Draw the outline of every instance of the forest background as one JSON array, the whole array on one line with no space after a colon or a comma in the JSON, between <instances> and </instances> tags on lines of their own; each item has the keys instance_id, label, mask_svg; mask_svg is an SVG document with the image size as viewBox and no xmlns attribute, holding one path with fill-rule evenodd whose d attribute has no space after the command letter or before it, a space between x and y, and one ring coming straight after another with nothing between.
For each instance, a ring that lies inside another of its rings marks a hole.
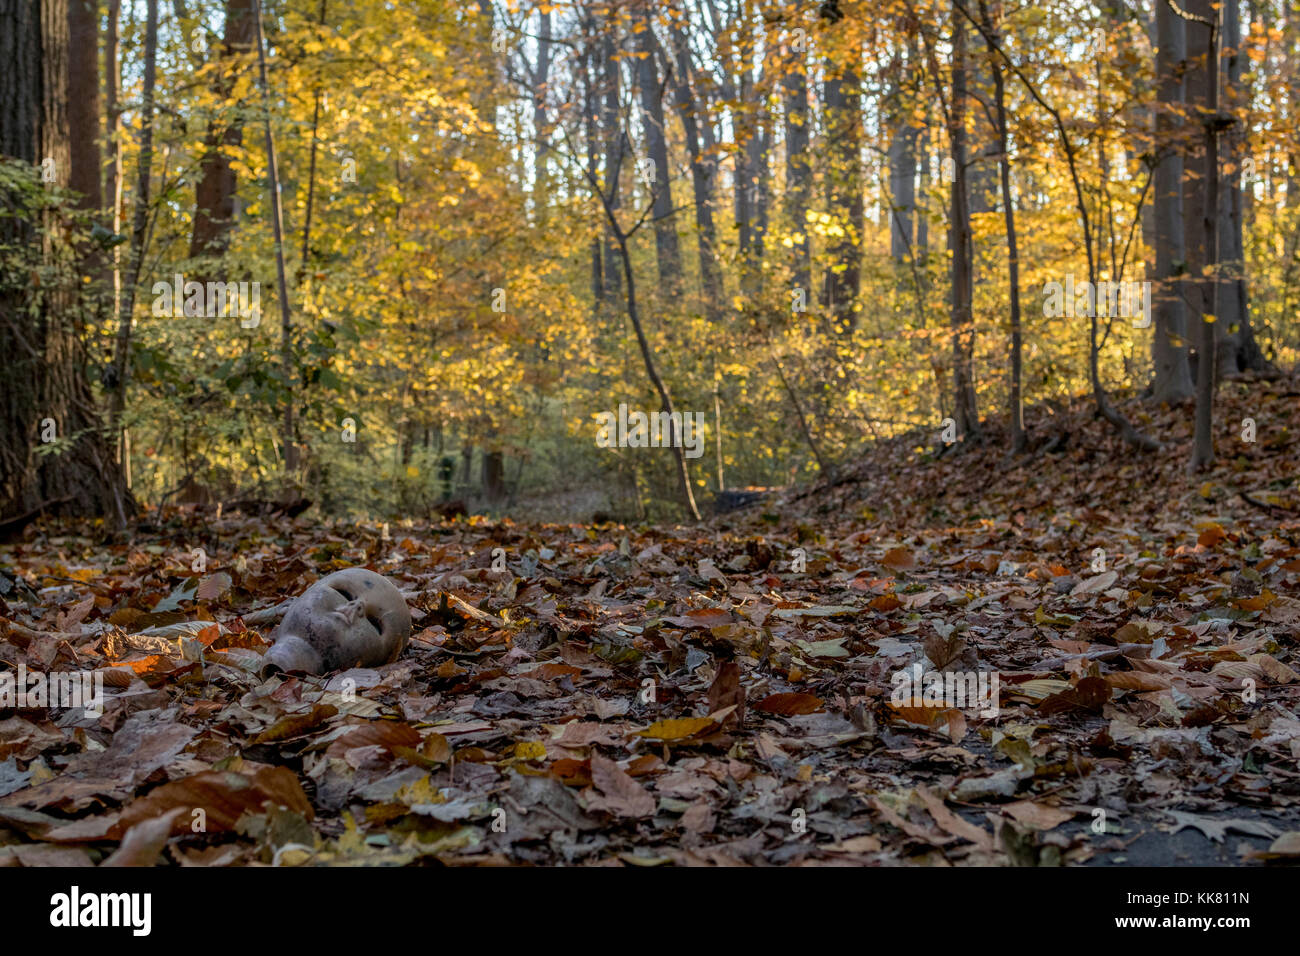
<instances>
[{"instance_id":1,"label":"forest background","mask_svg":"<svg viewBox=\"0 0 1300 956\"><path fill-rule=\"evenodd\" d=\"M1050 449L1053 417L1088 402L1133 454L1150 454L1168 440L1148 410L1166 402L1197 422L1189 467L1202 470L1246 424L1213 415L1215 382L1294 371L1297 359L1300 78L1300 6L1263 0L1014 5L981 0L784 3L731 0L506 3L138 0L0 0L0 295L4 446L0 456L0 518L19 525L44 512L91 513L116 524L158 504L303 499L327 514L425 517L439 508L577 521L600 511L626 520L686 518L728 489L789 484L828 474L878 440L911 434L919 459L991 443L1021 455ZM704 417L704 454L597 445L597 416L620 407ZM1057 313L1050 289L1149 282L1150 319L1079 299Z\"/></svg>"}]
</instances>

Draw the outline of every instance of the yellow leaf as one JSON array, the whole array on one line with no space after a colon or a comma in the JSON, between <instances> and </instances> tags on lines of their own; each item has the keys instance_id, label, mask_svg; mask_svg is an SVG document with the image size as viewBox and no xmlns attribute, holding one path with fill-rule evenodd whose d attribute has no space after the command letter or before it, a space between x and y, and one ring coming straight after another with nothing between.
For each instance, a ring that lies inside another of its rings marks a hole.
<instances>
[{"instance_id":1,"label":"yellow leaf","mask_svg":"<svg viewBox=\"0 0 1300 956\"><path fill-rule=\"evenodd\" d=\"M669 741L685 739L693 736L706 729L716 726L715 721L709 717L702 718L680 718L666 719L654 722L648 727L634 733L634 735L657 740Z\"/></svg>"},{"instance_id":2,"label":"yellow leaf","mask_svg":"<svg viewBox=\"0 0 1300 956\"><path fill-rule=\"evenodd\" d=\"M541 760L545 758L547 753L546 748L544 743L540 741L520 741L515 745L514 756L520 760Z\"/></svg>"}]
</instances>

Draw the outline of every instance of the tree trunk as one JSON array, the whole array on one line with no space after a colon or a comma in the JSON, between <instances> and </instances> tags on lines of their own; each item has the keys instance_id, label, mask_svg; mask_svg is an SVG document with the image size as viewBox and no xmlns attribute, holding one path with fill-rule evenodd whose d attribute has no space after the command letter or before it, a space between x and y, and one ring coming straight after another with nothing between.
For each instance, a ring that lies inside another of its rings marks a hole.
<instances>
[{"instance_id":1,"label":"tree trunk","mask_svg":"<svg viewBox=\"0 0 1300 956\"><path fill-rule=\"evenodd\" d=\"M95 0L68 0L68 21L70 61L67 79L68 123L70 146L69 186L81 194L80 207L98 212L103 206L100 174L99 123L98 5Z\"/></svg>"},{"instance_id":2,"label":"tree trunk","mask_svg":"<svg viewBox=\"0 0 1300 956\"><path fill-rule=\"evenodd\" d=\"M891 125L892 135L888 152L891 215L890 220L891 242L891 257L898 266L907 266L914 253L914 224L916 209L915 181L917 168L916 149L920 129L912 122L911 108L905 84L901 76L894 90L899 99Z\"/></svg>"},{"instance_id":3,"label":"tree trunk","mask_svg":"<svg viewBox=\"0 0 1300 956\"><path fill-rule=\"evenodd\" d=\"M547 100L553 40L552 31L552 12L549 7L539 8L538 55L532 78L534 104L533 125L536 148L534 163L534 199L535 215L540 223L543 219L549 201L550 183L549 169L550 137L547 109Z\"/></svg>"},{"instance_id":4,"label":"tree trunk","mask_svg":"<svg viewBox=\"0 0 1300 956\"><path fill-rule=\"evenodd\" d=\"M598 129L597 100L593 75L593 63L595 44L592 38L595 28L595 20L584 10L583 21L583 41L580 62L580 71L583 83L583 127L588 169L596 169L599 136ZM590 242L591 268L591 284L593 300L593 311L598 312L605 299L601 235L593 235ZM604 229L603 213L600 217L600 229Z\"/></svg>"},{"instance_id":5,"label":"tree trunk","mask_svg":"<svg viewBox=\"0 0 1300 956\"><path fill-rule=\"evenodd\" d=\"M277 156L271 122L271 109L260 4L257 0L253 0L253 14L259 73L264 113L264 132L277 278L277 287L281 319L281 365L282 385L285 391L281 438L285 476L289 476L296 470L298 463L296 439L294 386L298 371L291 340L292 324L286 277L281 190Z\"/></svg>"},{"instance_id":6,"label":"tree trunk","mask_svg":"<svg viewBox=\"0 0 1300 956\"><path fill-rule=\"evenodd\" d=\"M603 105L601 117L601 129L604 147L604 173L602 187L611 209L617 211L620 206L620 179L625 151L625 136L621 125L620 96L621 64L616 57L615 24L607 21L601 40L600 50L601 72L603 76ZM607 303L612 303L619 294L621 279L618 242L607 222L604 256L603 292Z\"/></svg>"},{"instance_id":7,"label":"tree trunk","mask_svg":"<svg viewBox=\"0 0 1300 956\"><path fill-rule=\"evenodd\" d=\"M157 32L158 17L157 0L147 0L143 87L136 191L132 201L132 226L128 267L126 272L118 317L118 328L114 345L111 385L109 422L115 436L120 433L129 373L134 310L143 263L151 198L151 181L153 149L154 97L156 78Z\"/></svg>"},{"instance_id":8,"label":"tree trunk","mask_svg":"<svg viewBox=\"0 0 1300 956\"><path fill-rule=\"evenodd\" d=\"M828 250L831 262L825 276L823 304L831 313L836 330L842 333L852 332L858 322L856 309L861 277L861 248L864 220L861 159L862 126L858 78L852 66L858 59L858 50L848 46L842 30L832 34L828 29L828 38L842 47L826 58L823 91L829 212L843 230L843 236L832 241ZM833 26L845 17L836 3L827 3L821 7L821 17Z\"/></svg>"},{"instance_id":9,"label":"tree trunk","mask_svg":"<svg viewBox=\"0 0 1300 956\"><path fill-rule=\"evenodd\" d=\"M68 275L63 283L35 289L27 281L0 284L0 351L7 359L0 368L0 425L10 439L0 444L0 516L23 515L46 508L72 514L105 516L122 525L135 509L104 434L87 373L87 358L80 325L70 307L76 275ZM70 163L67 104L69 20L66 0L0 0L0 154L37 166L50 159L58 181L66 184ZM34 218L0 218L0 242L31 254L33 267L56 264L68 253L57 213L47 212ZM36 455L51 423L61 444L54 454ZM0 196L7 208L23 208L21 195Z\"/></svg>"},{"instance_id":10,"label":"tree trunk","mask_svg":"<svg viewBox=\"0 0 1300 956\"><path fill-rule=\"evenodd\" d=\"M504 480L505 476L504 453L500 450L485 450L482 459L482 482L484 496L489 504L494 505L499 504L505 497L505 487Z\"/></svg>"},{"instance_id":11,"label":"tree trunk","mask_svg":"<svg viewBox=\"0 0 1300 956\"><path fill-rule=\"evenodd\" d=\"M716 254L717 242L713 214L716 161L703 152L697 100L691 82L692 76L685 38L680 26L675 22L671 25L673 50L676 68L670 71L673 78L675 103L679 111L691 165L693 195L697 234L697 254L706 316L711 323L720 322L722 317L722 278Z\"/></svg>"},{"instance_id":12,"label":"tree trunk","mask_svg":"<svg viewBox=\"0 0 1300 956\"><path fill-rule=\"evenodd\" d=\"M786 217L793 236L792 253L792 286L801 291L805 298L810 294L811 284L810 247L807 234L808 226L806 219L812 192L812 177L809 148L810 135L805 51L791 49L782 83L784 104L786 169Z\"/></svg>"},{"instance_id":13,"label":"tree trunk","mask_svg":"<svg viewBox=\"0 0 1300 956\"><path fill-rule=\"evenodd\" d=\"M1018 454L1026 450L1027 442L1023 419L1022 369L1022 339L1018 249L1014 207L1010 184L1009 143L1002 64L996 60L994 44L991 40L988 44L988 65L993 79L997 127L996 131L1002 201L1008 250L1008 277L1009 281L1011 336L1009 402L1010 407L1012 452ZM993 37L997 28L991 17L985 0L979 0L987 37Z\"/></svg>"},{"instance_id":14,"label":"tree trunk","mask_svg":"<svg viewBox=\"0 0 1300 956\"><path fill-rule=\"evenodd\" d=\"M1185 303L1186 271L1183 195L1184 166L1181 118L1178 111L1183 99L1182 71L1186 56L1186 26L1164 0L1157 0L1156 11L1158 50L1156 59L1157 107L1155 126L1156 164L1154 174L1155 253L1156 257L1152 352L1154 375L1151 397L1158 402L1179 403L1191 397L1194 393L1188 360L1188 341Z\"/></svg>"},{"instance_id":15,"label":"tree trunk","mask_svg":"<svg viewBox=\"0 0 1300 956\"><path fill-rule=\"evenodd\" d=\"M204 155L200 163L201 176L195 190L195 207L189 254L191 258L220 258L228 247L234 220L237 180L230 161L230 153L241 146L243 139L243 123L240 109L226 110L219 106L228 100L235 78L235 67L231 59L252 50L256 34L253 0L226 0L223 44L212 88L221 112L209 119Z\"/></svg>"},{"instance_id":16,"label":"tree trunk","mask_svg":"<svg viewBox=\"0 0 1300 956\"><path fill-rule=\"evenodd\" d=\"M1246 132L1240 118L1247 108L1249 91L1242 88L1242 64L1247 59L1242 40L1240 17L1240 0L1226 0L1222 8L1223 26L1222 42L1227 100L1224 106L1238 120L1223 136L1227 165L1235 173L1221 184L1219 210L1219 255L1224 267L1224 276L1219 285L1216 330L1218 337L1218 374L1222 376L1250 370L1260 372L1273 370L1255 339L1250 315L1248 291L1244 269L1242 164L1245 158Z\"/></svg>"},{"instance_id":17,"label":"tree trunk","mask_svg":"<svg viewBox=\"0 0 1300 956\"><path fill-rule=\"evenodd\" d=\"M826 175L829 186L829 202L831 213L843 230L843 237L832 240L829 249L831 265L826 274L823 302L833 316L837 330L843 333L851 332L857 325L856 307L861 275L861 246L864 218L860 161L861 139L861 120L857 97L857 77L846 67L839 76L828 76L823 83L828 163ZM828 62L827 70L836 68Z\"/></svg>"},{"instance_id":18,"label":"tree trunk","mask_svg":"<svg viewBox=\"0 0 1300 956\"><path fill-rule=\"evenodd\" d=\"M967 197L965 116L967 92L966 54L967 42L965 23L954 4L953 15L952 100L948 122L953 175L950 193L949 241L951 255L951 311L954 408L959 431L966 441L980 441L982 437L973 378L974 327L973 322L972 241Z\"/></svg>"},{"instance_id":19,"label":"tree trunk","mask_svg":"<svg viewBox=\"0 0 1300 956\"><path fill-rule=\"evenodd\" d=\"M649 185L653 198L653 216L659 278L662 292L674 297L680 288L681 266L671 192L671 181L662 98L663 86L659 81L655 55L656 42L649 7L642 7L642 28L637 42L642 55L637 64L643 135L653 176Z\"/></svg>"},{"instance_id":20,"label":"tree trunk","mask_svg":"<svg viewBox=\"0 0 1300 956\"><path fill-rule=\"evenodd\" d=\"M1211 10L1208 1L1204 3L1204 12L1214 21L1212 26L1188 25L1201 27L1195 34L1205 40L1202 59L1206 90L1206 110L1203 119L1205 149L1203 219L1203 309L1198 340L1198 357L1194 445L1189 465L1193 472L1208 469L1214 461L1213 404L1216 374L1216 347L1215 312L1218 289L1218 226L1217 221L1219 184L1218 151L1219 130L1218 119L1220 87L1219 76L1219 29L1221 10Z\"/></svg>"}]
</instances>

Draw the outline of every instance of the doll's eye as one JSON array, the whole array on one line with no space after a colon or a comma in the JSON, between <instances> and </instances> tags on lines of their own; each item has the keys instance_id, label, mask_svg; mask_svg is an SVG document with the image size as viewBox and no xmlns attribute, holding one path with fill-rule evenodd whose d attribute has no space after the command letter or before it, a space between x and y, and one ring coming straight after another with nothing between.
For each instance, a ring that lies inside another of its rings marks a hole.
<instances>
[{"instance_id":1,"label":"doll's eye","mask_svg":"<svg viewBox=\"0 0 1300 956\"><path fill-rule=\"evenodd\" d=\"M381 622L375 615L367 615L367 620L374 628L378 633L382 633Z\"/></svg>"},{"instance_id":2,"label":"doll's eye","mask_svg":"<svg viewBox=\"0 0 1300 956\"><path fill-rule=\"evenodd\" d=\"M350 601L352 600L352 595L345 588L336 586L333 588L347 600Z\"/></svg>"}]
</instances>

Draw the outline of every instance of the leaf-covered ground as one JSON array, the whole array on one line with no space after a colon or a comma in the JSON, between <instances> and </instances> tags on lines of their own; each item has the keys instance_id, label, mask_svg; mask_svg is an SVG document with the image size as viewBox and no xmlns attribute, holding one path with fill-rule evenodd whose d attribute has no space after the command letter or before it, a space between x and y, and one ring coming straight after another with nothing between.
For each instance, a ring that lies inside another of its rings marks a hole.
<instances>
[{"instance_id":1,"label":"leaf-covered ground","mask_svg":"<svg viewBox=\"0 0 1300 956\"><path fill-rule=\"evenodd\" d=\"M236 864L997 864L1230 862L1263 865L1300 858L1300 504L1296 382L1225 385L1217 471L1189 480L1184 470L1191 410L1129 408L1168 450L1132 455L1084 407L1031 418L1039 450L1012 462L998 445L940 456L900 438L823 487L798 489L697 527L533 526L477 518L378 525L176 513L118 540L93 527L42 527L0 550L1 667L34 671L103 670L107 705L99 718L75 710L0 710L0 862L10 865L115 863ZM409 595L416 632L396 664L313 679L254 676L279 604L328 571L354 564L389 574ZM891 699L896 672L911 668L1000 676L999 714ZM1244 417L1255 419L1257 441L1241 440Z\"/></svg>"}]
</instances>

